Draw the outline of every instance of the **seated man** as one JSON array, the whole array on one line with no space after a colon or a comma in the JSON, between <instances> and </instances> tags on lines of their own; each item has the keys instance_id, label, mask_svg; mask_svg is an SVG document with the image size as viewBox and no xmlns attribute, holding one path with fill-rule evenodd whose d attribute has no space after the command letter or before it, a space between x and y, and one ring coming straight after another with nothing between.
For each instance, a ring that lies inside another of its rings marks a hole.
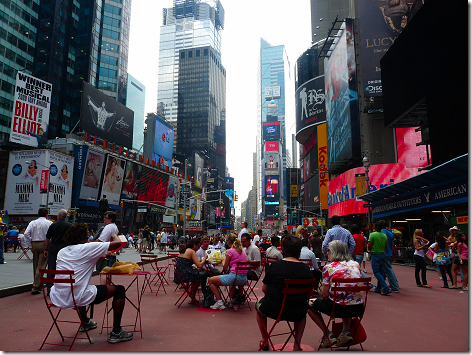
<instances>
[{"instance_id":1,"label":"seated man","mask_svg":"<svg viewBox=\"0 0 472 355\"><path fill-rule=\"evenodd\" d=\"M19 231L18 231L16 226L11 225L9 226L9 230L4 236L4 237L7 241L7 244L12 246L14 250L15 254L18 246L18 239Z\"/></svg>"},{"instance_id":2,"label":"seated man","mask_svg":"<svg viewBox=\"0 0 472 355\"><path fill-rule=\"evenodd\" d=\"M264 250L267 251L267 249L271 247L271 245L268 240L270 238L264 237L262 241L259 246Z\"/></svg>"},{"instance_id":3,"label":"seated man","mask_svg":"<svg viewBox=\"0 0 472 355\"><path fill-rule=\"evenodd\" d=\"M283 257L281 252L277 249L280 245L280 238L277 236L272 236L271 239L271 244L272 244L266 251L266 257L276 258L280 261ZM266 267L268 266L266 263Z\"/></svg>"},{"instance_id":4,"label":"seated man","mask_svg":"<svg viewBox=\"0 0 472 355\"><path fill-rule=\"evenodd\" d=\"M259 248L251 242L252 238L249 233L243 233L241 236L241 243L247 255L248 265L254 265L258 267L254 270L248 270L247 275L248 280L253 280L258 281L262 271L260 264L261 260L261 256Z\"/></svg>"},{"instance_id":5,"label":"seated man","mask_svg":"<svg viewBox=\"0 0 472 355\"><path fill-rule=\"evenodd\" d=\"M205 237L201 238L201 245L199 249L198 249L196 253L198 260L202 261L207 251L209 248L210 242L209 238L205 236ZM202 268L208 274L207 277L221 274L221 271L220 271L212 266L209 262L206 262Z\"/></svg>"},{"instance_id":6,"label":"seated man","mask_svg":"<svg viewBox=\"0 0 472 355\"><path fill-rule=\"evenodd\" d=\"M321 279L322 274L318 266L317 260L315 255L308 247L308 239L304 238L302 240L302 247L300 255L300 259L307 259L311 260L312 265L310 266L310 270L313 274L313 278L316 278L317 281L315 285L314 284L315 290L318 286L318 284Z\"/></svg>"},{"instance_id":7,"label":"seated man","mask_svg":"<svg viewBox=\"0 0 472 355\"><path fill-rule=\"evenodd\" d=\"M98 304L112 297L113 297L112 307L113 311L113 328L108 341L110 343L116 343L131 340L134 334L124 331L121 327L121 320L125 302L125 288L120 285L89 285L94 267L98 260L106 256L108 251L114 250L121 246L121 240L115 235L111 235L110 242L99 243L95 242L89 243L87 235L88 229L87 224L83 223L82 224L76 223L74 226L69 228L63 238L67 245L58 252L56 270L74 270L74 295L81 317L84 321L84 325L87 331L97 327L97 323L88 318L86 314L86 306L90 304ZM54 284L50 292L50 298L53 304L62 308L73 308L73 302L69 284ZM67 277L67 275L56 275L56 279ZM82 327L80 331L85 331Z\"/></svg>"},{"instance_id":8,"label":"seated man","mask_svg":"<svg viewBox=\"0 0 472 355\"><path fill-rule=\"evenodd\" d=\"M268 341L264 345L265 329L267 329L267 317L276 319L281 309L283 297L282 291L285 279L312 279L312 275L307 265L302 263L298 260L302 246L300 239L290 236L286 236L282 242L284 253L284 259L278 260L270 265L266 272L263 282L262 290L265 296L257 301L255 307L257 311L256 317L261 332L263 346L262 350L269 350ZM283 312L280 319L283 320L294 322L295 338L294 351L301 351L300 345L306 322L307 304L308 294L287 294Z\"/></svg>"}]
</instances>

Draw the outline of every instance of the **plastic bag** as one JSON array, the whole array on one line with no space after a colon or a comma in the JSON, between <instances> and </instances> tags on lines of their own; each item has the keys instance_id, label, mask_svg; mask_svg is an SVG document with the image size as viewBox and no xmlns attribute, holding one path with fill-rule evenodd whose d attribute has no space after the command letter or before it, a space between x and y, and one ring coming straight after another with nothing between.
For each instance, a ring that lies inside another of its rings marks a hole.
<instances>
[{"instance_id":1,"label":"plastic bag","mask_svg":"<svg viewBox=\"0 0 472 355\"><path fill-rule=\"evenodd\" d=\"M124 262L115 262L112 267L106 267L101 271L104 273L125 274L132 274L136 269L141 270L141 268L135 263L131 261L126 261Z\"/></svg>"}]
</instances>

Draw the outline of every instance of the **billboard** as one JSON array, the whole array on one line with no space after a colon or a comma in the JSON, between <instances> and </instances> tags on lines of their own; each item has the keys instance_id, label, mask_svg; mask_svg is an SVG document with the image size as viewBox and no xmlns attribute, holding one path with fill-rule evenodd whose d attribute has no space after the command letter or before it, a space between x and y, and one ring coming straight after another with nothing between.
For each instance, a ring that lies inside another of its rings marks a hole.
<instances>
[{"instance_id":1,"label":"billboard","mask_svg":"<svg viewBox=\"0 0 472 355\"><path fill-rule=\"evenodd\" d=\"M47 142L47 138L51 101L52 85L49 83L27 74L19 72L17 72L13 108L13 115L11 125L10 142L18 143L34 147L41 147Z\"/></svg>"},{"instance_id":2,"label":"billboard","mask_svg":"<svg viewBox=\"0 0 472 355\"><path fill-rule=\"evenodd\" d=\"M360 46L362 54L363 79L364 97L382 96L382 90L380 60L387 51L406 25L416 13L422 4L423 0L400 0L386 4L384 2L368 0L359 0L360 35L362 40Z\"/></svg>"},{"instance_id":3,"label":"billboard","mask_svg":"<svg viewBox=\"0 0 472 355\"><path fill-rule=\"evenodd\" d=\"M279 175L280 173L280 157L278 153L279 152L267 152L265 153L264 154L264 161L265 175Z\"/></svg>"},{"instance_id":4,"label":"billboard","mask_svg":"<svg viewBox=\"0 0 472 355\"><path fill-rule=\"evenodd\" d=\"M195 161L194 168L194 184L196 188L201 189L202 189L203 185L203 179L204 159L197 153L195 153L194 158L194 163Z\"/></svg>"},{"instance_id":5,"label":"billboard","mask_svg":"<svg viewBox=\"0 0 472 355\"><path fill-rule=\"evenodd\" d=\"M100 199L106 196L109 204L115 205L119 205L122 186L123 184L125 165L125 160L109 155L108 156L102 186Z\"/></svg>"},{"instance_id":6,"label":"billboard","mask_svg":"<svg viewBox=\"0 0 472 355\"><path fill-rule=\"evenodd\" d=\"M172 160L173 147L174 141L174 131L172 126L154 115L155 121L155 128L153 146L153 153L163 157L169 160Z\"/></svg>"},{"instance_id":7,"label":"billboard","mask_svg":"<svg viewBox=\"0 0 472 355\"><path fill-rule=\"evenodd\" d=\"M126 168L124 173L123 188L121 194L121 199L137 200L139 191L139 187L142 171L142 165L135 163L136 162L126 161Z\"/></svg>"},{"instance_id":8,"label":"billboard","mask_svg":"<svg viewBox=\"0 0 472 355\"><path fill-rule=\"evenodd\" d=\"M280 86L269 86L265 87L265 99L268 100L279 98L280 98L281 94Z\"/></svg>"},{"instance_id":9,"label":"billboard","mask_svg":"<svg viewBox=\"0 0 472 355\"><path fill-rule=\"evenodd\" d=\"M264 184L265 194L265 201L279 201L280 195L279 180L280 176L276 175L277 176L265 176Z\"/></svg>"},{"instance_id":10,"label":"billboard","mask_svg":"<svg viewBox=\"0 0 472 355\"><path fill-rule=\"evenodd\" d=\"M352 158L360 154L359 130L357 117L358 105L356 87L356 71L354 46L353 23L352 19L346 19L346 22L341 25L340 34L335 44L331 55L325 62L326 121L327 125L328 162L330 168L334 173L336 168Z\"/></svg>"},{"instance_id":11,"label":"billboard","mask_svg":"<svg viewBox=\"0 0 472 355\"><path fill-rule=\"evenodd\" d=\"M301 131L319 124L326 122L325 101L325 88L324 75L312 79L303 84L297 89L295 94L296 116L296 132L297 136Z\"/></svg>"},{"instance_id":12,"label":"billboard","mask_svg":"<svg viewBox=\"0 0 472 355\"><path fill-rule=\"evenodd\" d=\"M265 151L268 152L278 152L279 150L279 141L266 141L265 147Z\"/></svg>"},{"instance_id":13,"label":"billboard","mask_svg":"<svg viewBox=\"0 0 472 355\"><path fill-rule=\"evenodd\" d=\"M421 145L417 146L416 143L422 142L421 131L415 132L415 127L407 127L403 128L396 128L396 137L397 151L398 163L402 164L408 168L417 168L424 167L428 165L427 153L427 149L425 145Z\"/></svg>"},{"instance_id":14,"label":"billboard","mask_svg":"<svg viewBox=\"0 0 472 355\"><path fill-rule=\"evenodd\" d=\"M176 198L176 193L175 193L179 184L178 178L177 177L173 175L169 175L169 179L167 192L167 196L165 204L165 206L171 208L175 208Z\"/></svg>"},{"instance_id":15,"label":"billboard","mask_svg":"<svg viewBox=\"0 0 472 355\"><path fill-rule=\"evenodd\" d=\"M151 202L161 206L165 206L167 198L168 190L169 179L169 175L158 171L158 170L147 167L143 167L143 169L140 183L139 188L138 200Z\"/></svg>"},{"instance_id":16,"label":"billboard","mask_svg":"<svg viewBox=\"0 0 472 355\"><path fill-rule=\"evenodd\" d=\"M47 152L51 163L50 169L49 184L49 195L48 199L49 205L49 213L56 216L60 209L70 209L71 205L72 187L74 167L74 158L66 155L51 151Z\"/></svg>"},{"instance_id":17,"label":"billboard","mask_svg":"<svg viewBox=\"0 0 472 355\"><path fill-rule=\"evenodd\" d=\"M134 117L134 112L113 98L108 96L89 84L83 81L82 101L80 125L82 130L106 140L121 145L125 147L132 148Z\"/></svg>"},{"instance_id":18,"label":"billboard","mask_svg":"<svg viewBox=\"0 0 472 355\"><path fill-rule=\"evenodd\" d=\"M263 125L263 140L268 141L276 141L280 140L281 134L280 122L276 121L278 122L264 122Z\"/></svg>"},{"instance_id":19,"label":"billboard","mask_svg":"<svg viewBox=\"0 0 472 355\"><path fill-rule=\"evenodd\" d=\"M358 167L349 170L333 179L329 181L328 188L328 210L329 216L335 215L339 216L362 213L367 213L367 208L364 207L365 201L356 199L356 175L365 173L365 167ZM402 164L394 163L388 164L371 165L369 171L369 185L370 193L384 187L402 181L413 176L418 175L418 169L405 168Z\"/></svg>"},{"instance_id":20,"label":"billboard","mask_svg":"<svg viewBox=\"0 0 472 355\"><path fill-rule=\"evenodd\" d=\"M327 201L328 187L329 178L328 167L327 141L326 129L326 123L317 126L318 147L318 155L317 159L318 163L319 181L319 197L321 205L326 209L328 205Z\"/></svg>"},{"instance_id":21,"label":"billboard","mask_svg":"<svg viewBox=\"0 0 472 355\"><path fill-rule=\"evenodd\" d=\"M79 199L97 201L98 196L99 188L101 181L102 170L105 163L105 159L104 155L95 151L88 150L85 165L85 169L83 174L82 185L80 191Z\"/></svg>"}]
</instances>

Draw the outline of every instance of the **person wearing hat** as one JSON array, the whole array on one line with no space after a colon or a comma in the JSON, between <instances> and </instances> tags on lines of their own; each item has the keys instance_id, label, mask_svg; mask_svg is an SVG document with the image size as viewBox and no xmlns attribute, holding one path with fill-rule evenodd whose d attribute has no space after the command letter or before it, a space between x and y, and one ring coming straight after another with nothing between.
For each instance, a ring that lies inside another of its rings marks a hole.
<instances>
[{"instance_id":1,"label":"person wearing hat","mask_svg":"<svg viewBox=\"0 0 472 355\"><path fill-rule=\"evenodd\" d=\"M447 245L449 246L450 250L450 256L451 260L454 260L455 248L455 246L453 249L452 245L456 242L456 234L459 229L457 226L454 226L449 229L450 234L448 238L447 239Z\"/></svg>"}]
</instances>

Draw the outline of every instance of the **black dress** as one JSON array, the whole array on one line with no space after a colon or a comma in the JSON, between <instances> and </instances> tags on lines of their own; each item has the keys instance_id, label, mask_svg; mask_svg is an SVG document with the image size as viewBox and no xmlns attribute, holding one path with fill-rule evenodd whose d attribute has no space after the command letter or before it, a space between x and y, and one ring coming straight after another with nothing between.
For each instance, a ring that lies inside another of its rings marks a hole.
<instances>
[{"instance_id":1,"label":"black dress","mask_svg":"<svg viewBox=\"0 0 472 355\"><path fill-rule=\"evenodd\" d=\"M201 277L200 273L192 267L193 263L192 259L188 259L181 257L177 257L176 263L178 267L174 271L174 283L181 284L177 273L177 269L178 269L181 278L183 282L192 282L199 281Z\"/></svg>"}]
</instances>

